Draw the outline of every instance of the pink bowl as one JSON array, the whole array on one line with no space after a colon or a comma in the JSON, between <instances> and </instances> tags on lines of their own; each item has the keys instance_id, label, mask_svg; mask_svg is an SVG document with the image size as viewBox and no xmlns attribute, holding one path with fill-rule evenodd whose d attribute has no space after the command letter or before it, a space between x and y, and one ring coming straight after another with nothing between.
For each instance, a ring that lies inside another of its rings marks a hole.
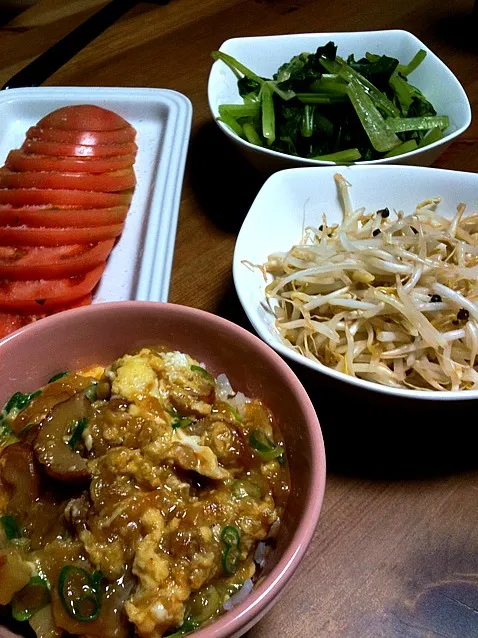
<instances>
[{"instance_id":1,"label":"pink bowl","mask_svg":"<svg viewBox=\"0 0 478 638\"><path fill-rule=\"evenodd\" d=\"M270 609L298 566L313 536L322 504L325 486L325 450L320 426L313 406L300 382L285 362L268 346L249 332L228 321L203 311L173 304L144 302L119 302L93 305L60 313L26 327L0 341L0 401L2 405L16 391L29 392L43 384L54 374L63 370L80 368L93 363L106 364L133 348L161 343L187 353L204 363L216 374L226 373L233 387L247 395L261 398L273 411L285 440L291 476L291 494L279 534L277 546L263 572L260 583L243 603L226 613L211 625L194 633L194 638L221 638L241 635L253 626Z\"/></svg>"}]
</instances>

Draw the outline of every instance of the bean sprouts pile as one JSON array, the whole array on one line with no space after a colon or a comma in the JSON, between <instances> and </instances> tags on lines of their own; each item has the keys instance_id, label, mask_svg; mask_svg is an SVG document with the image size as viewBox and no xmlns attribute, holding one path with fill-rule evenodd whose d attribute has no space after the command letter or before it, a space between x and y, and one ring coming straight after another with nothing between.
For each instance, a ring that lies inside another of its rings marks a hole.
<instances>
[{"instance_id":1,"label":"bean sprouts pile","mask_svg":"<svg viewBox=\"0 0 478 638\"><path fill-rule=\"evenodd\" d=\"M420 203L412 214L384 209L372 212L352 208L348 182L338 173L335 178L343 210L343 223L329 226L324 214L320 227L305 227L301 243L292 247L287 253L273 253L261 269L273 277L266 287L266 295L276 315L276 326L284 343L312 360L349 375L394 387L442 391L478 388L478 369L475 362L478 351L478 213L464 217L465 205L460 203L451 221L438 213L440 196Z\"/></svg>"}]
</instances>

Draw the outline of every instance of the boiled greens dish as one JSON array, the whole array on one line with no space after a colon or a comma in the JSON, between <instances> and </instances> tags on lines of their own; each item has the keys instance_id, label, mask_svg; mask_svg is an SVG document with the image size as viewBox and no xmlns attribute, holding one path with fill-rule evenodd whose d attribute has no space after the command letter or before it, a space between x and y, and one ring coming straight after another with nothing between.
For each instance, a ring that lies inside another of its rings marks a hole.
<instances>
[{"instance_id":1,"label":"boiled greens dish","mask_svg":"<svg viewBox=\"0 0 478 638\"><path fill-rule=\"evenodd\" d=\"M272 78L263 78L226 53L219 51L212 52L213 60L220 60L232 69L238 78L238 90L244 104L223 104L219 106L219 120L227 125L238 135L250 143L283 153L311 159L347 163L391 157L407 153L441 139L450 124L446 114L437 115L435 108L421 91L408 81L408 77L424 60L426 52L422 49L405 65L393 57L368 53L357 61L352 54L345 60L337 54L337 48L332 41L311 53L301 53L279 67Z\"/></svg>"},{"instance_id":2,"label":"boiled greens dish","mask_svg":"<svg viewBox=\"0 0 478 638\"><path fill-rule=\"evenodd\" d=\"M212 620L250 594L278 532L289 489L286 458L282 439L269 409L259 401L234 391L224 373L215 378L204 366L185 354L157 346L122 356L106 368L100 366L76 372L60 373L39 389L29 394L16 393L4 407L0 423L0 605L24 636L31 627L39 638L60 638L65 635L109 638L181 636Z\"/></svg>"}]
</instances>

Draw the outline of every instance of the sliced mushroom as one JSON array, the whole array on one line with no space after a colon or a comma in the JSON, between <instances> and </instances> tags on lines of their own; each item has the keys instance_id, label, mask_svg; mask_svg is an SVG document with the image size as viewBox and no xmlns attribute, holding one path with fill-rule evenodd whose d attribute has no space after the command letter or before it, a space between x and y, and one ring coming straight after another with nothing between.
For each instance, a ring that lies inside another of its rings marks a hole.
<instances>
[{"instance_id":1,"label":"sliced mushroom","mask_svg":"<svg viewBox=\"0 0 478 638\"><path fill-rule=\"evenodd\" d=\"M48 475L55 479L66 482L82 482L88 480L90 476L86 460L68 444L75 429L83 419L87 419L91 409L91 404L81 391L67 400L54 406L48 415L43 421L39 430L34 444L34 448L37 459L44 467Z\"/></svg>"},{"instance_id":2,"label":"sliced mushroom","mask_svg":"<svg viewBox=\"0 0 478 638\"><path fill-rule=\"evenodd\" d=\"M23 443L15 443L5 448L0 456L0 481L5 487L9 494L8 511L16 515L25 516L29 513L32 503L38 499L40 495L40 474L36 464L33 450L31 446Z\"/></svg>"}]
</instances>

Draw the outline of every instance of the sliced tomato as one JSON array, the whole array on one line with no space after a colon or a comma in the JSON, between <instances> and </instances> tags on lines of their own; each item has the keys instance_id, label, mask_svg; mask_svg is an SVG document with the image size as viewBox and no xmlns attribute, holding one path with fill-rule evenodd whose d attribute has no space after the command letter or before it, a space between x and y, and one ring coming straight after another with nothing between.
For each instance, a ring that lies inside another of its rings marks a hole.
<instances>
[{"instance_id":1,"label":"sliced tomato","mask_svg":"<svg viewBox=\"0 0 478 638\"><path fill-rule=\"evenodd\" d=\"M18 171L44 171L49 172L53 171L72 172L101 173L129 168L133 166L135 161L135 155L131 154L120 156L116 156L105 158L87 158L65 157L45 156L26 153L18 149L10 151L6 161L5 166L11 170Z\"/></svg>"},{"instance_id":2,"label":"sliced tomato","mask_svg":"<svg viewBox=\"0 0 478 638\"><path fill-rule=\"evenodd\" d=\"M20 207L29 206L47 205L60 206L70 206L80 208L110 208L118 206L129 206L132 196L132 191L127 191L120 193L113 193L93 192L77 190L37 189L0 189L0 205L8 205Z\"/></svg>"},{"instance_id":3,"label":"sliced tomato","mask_svg":"<svg viewBox=\"0 0 478 638\"><path fill-rule=\"evenodd\" d=\"M132 126L125 119L112 111L93 105L73 105L60 108L50 113L44 117L38 122L38 126L42 128L55 128L65 130L74 130L109 131Z\"/></svg>"},{"instance_id":4,"label":"sliced tomato","mask_svg":"<svg viewBox=\"0 0 478 638\"><path fill-rule=\"evenodd\" d=\"M45 313L41 314L22 314L15 312L0 312L0 339L27 325L45 317L49 315ZM65 307L61 307L54 310L49 314L55 314L62 311L82 306L89 305L93 302L91 293L84 297L70 304Z\"/></svg>"},{"instance_id":5,"label":"sliced tomato","mask_svg":"<svg viewBox=\"0 0 478 638\"><path fill-rule=\"evenodd\" d=\"M122 206L112 208L92 209L56 208L52 206L32 206L21 208L0 205L0 226L21 226L55 228L102 226L123 223L127 215L128 207Z\"/></svg>"},{"instance_id":6,"label":"sliced tomato","mask_svg":"<svg viewBox=\"0 0 478 638\"><path fill-rule=\"evenodd\" d=\"M59 142L42 141L26 139L21 148L24 152L42 155L50 155L60 157L105 157L118 156L130 154L135 154L137 150L137 145L133 142L121 144L101 145L92 146L71 144Z\"/></svg>"},{"instance_id":7,"label":"sliced tomato","mask_svg":"<svg viewBox=\"0 0 478 638\"><path fill-rule=\"evenodd\" d=\"M53 310L67 305L90 294L98 282L106 266L102 264L81 275L68 278L44 280L43 279L20 281L0 280L0 310L14 310L26 312L39 313L43 312L47 313Z\"/></svg>"},{"instance_id":8,"label":"sliced tomato","mask_svg":"<svg viewBox=\"0 0 478 638\"><path fill-rule=\"evenodd\" d=\"M3 167L0 171L0 188L24 189L28 188L47 189L73 189L90 191L113 192L123 191L133 188L136 182L134 171L130 168L98 175L94 175L87 173L49 172L13 172Z\"/></svg>"},{"instance_id":9,"label":"sliced tomato","mask_svg":"<svg viewBox=\"0 0 478 638\"><path fill-rule=\"evenodd\" d=\"M109 239L113 239L121 234L123 228L123 224L115 224L106 226L96 226L81 228L76 227L68 228L31 228L26 226L18 227L0 227L0 246L59 246L67 244L95 243Z\"/></svg>"},{"instance_id":10,"label":"sliced tomato","mask_svg":"<svg viewBox=\"0 0 478 638\"><path fill-rule=\"evenodd\" d=\"M120 144L135 141L136 131L131 126L116 130L94 131L83 130L79 131L73 130L65 130L54 128L42 128L35 126L28 129L26 136L29 139L33 139L54 142L62 142L72 144L77 144L90 146L97 145Z\"/></svg>"},{"instance_id":11,"label":"sliced tomato","mask_svg":"<svg viewBox=\"0 0 478 638\"><path fill-rule=\"evenodd\" d=\"M22 280L45 279L52 279L68 277L86 272L106 261L114 245L114 238L95 244L75 244L52 247L38 246L40 247L20 246L16 247L10 246L0 247L0 277L10 279Z\"/></svg>"}]
</instances>

